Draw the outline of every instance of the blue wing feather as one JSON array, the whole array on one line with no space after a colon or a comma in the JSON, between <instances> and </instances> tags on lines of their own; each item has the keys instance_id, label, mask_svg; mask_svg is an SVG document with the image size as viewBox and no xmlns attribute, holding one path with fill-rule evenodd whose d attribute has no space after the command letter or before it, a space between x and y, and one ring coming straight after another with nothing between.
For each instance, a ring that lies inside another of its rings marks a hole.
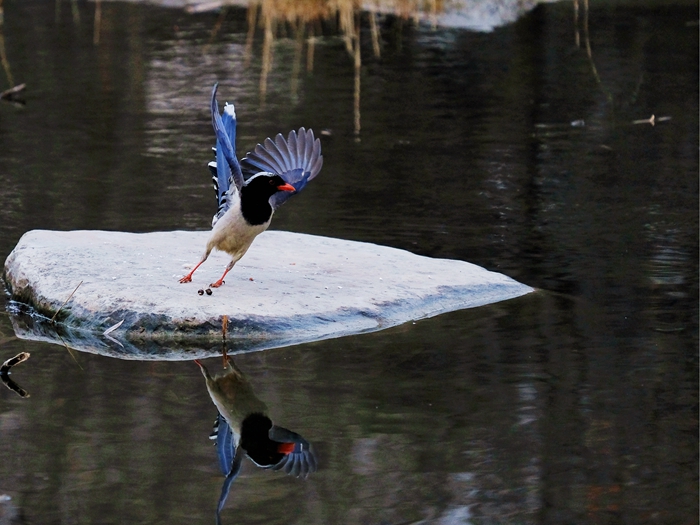
<instances>
[{"instance_id":1,"label":"blue wing feather","mask_svg":"<svg viewBox=\"0 0 700 525\"><path fill-rule=\"evenodd\" d=\"M282 470L286 473L298 477L307 477L309 473L317 472L317 459L314 451L310 444L300 435L285 428L274 425L269 432L269 437L274 441L285 443L294 443L294 449L275 465L271 467L274 471Z\"/></svg>"},{"instance_id":2,"label":"blue wing feather","mask_svg":"<svg viewBox=\"0 0 700 525\"><path fill-rule=\"evenodd\" d=\"M279 133L274 140L267 138L262 145L258 143L253 152L248 152L242 162L259 170L279 175L288 183L295 187L296 192L278 192L271 197L270 203L275 210L294 194L301 192L308 182L317 176L321 169L323 162L320 140L314 137L313 131L301 128L297 131L291 131L286 139Z\"/></svg>"},{"instance_id":3,"label":"blue wing feather","mask_svg":"<svg viewBox=\"0 0 700 525\"><path fill-rule=\"evenodd\" d=\"M291 131L286 139L279 133L274 140L268 138L264 141L264 145L258 144L253 152L249 152L243 160L246 164L259 170L279 175L288 183L295 187L296 192L279 192L271 197L270 203L274 209L278 208L292 195L303 190L307 183L318 175L323 163L320 140L314 137L313 131L302 127L298 131ZM213 220L213 225L230 207L230 192L236 190L240 191L245 183L240 164L236 157L235 149L236 133L236 118L234 106L227 104L224 109L223 116L219 113L218 103L216 98L218 83L213 86L211 101L212 124L216 135L216 161L209 164L212 171L218 206L217 212Z\"/></svg>"}]
</instances>

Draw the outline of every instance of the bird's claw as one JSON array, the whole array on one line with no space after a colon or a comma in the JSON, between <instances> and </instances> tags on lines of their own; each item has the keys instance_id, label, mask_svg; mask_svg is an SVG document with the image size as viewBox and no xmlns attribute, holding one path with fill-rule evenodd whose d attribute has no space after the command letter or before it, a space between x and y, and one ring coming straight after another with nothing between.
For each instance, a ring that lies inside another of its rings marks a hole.
<instances>
[{"instance_id":1,"label":"bird's claw","mask_svg":"<svg viewBox=\"0 0 700 525\"><path fill-rule=\"evenodd\" d=\"M189 275L184 277L179 280L179 283L188 283L193 281Z\"/></svg>"},{"instance_id":2,"label":"bird's claw","mask_svg":"<svg viewBox=\"0 0 700 525\"><path fill-rule=\"evenodd\" d=\"M217 288L225 284L225 281L224 281L220 279L214 283L211 283L210 286L212 288Z\"/></svg>"}]
</instances>

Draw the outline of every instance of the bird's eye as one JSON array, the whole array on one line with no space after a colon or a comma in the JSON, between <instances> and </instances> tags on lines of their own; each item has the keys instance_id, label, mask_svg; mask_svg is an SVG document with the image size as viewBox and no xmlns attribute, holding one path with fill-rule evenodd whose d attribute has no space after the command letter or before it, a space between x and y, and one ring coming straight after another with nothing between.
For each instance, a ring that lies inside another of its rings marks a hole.
<instances>
[{"instance_id":1,"label":"bird's eye","mask_svg":"<svg viewBox=\"0 0 700 525\"><path fill-rule=\"evenodd\" d=\"M274 180L273 179L269 179L269 184L272 185L276 185Z\"/></svg>"}]
</instances>

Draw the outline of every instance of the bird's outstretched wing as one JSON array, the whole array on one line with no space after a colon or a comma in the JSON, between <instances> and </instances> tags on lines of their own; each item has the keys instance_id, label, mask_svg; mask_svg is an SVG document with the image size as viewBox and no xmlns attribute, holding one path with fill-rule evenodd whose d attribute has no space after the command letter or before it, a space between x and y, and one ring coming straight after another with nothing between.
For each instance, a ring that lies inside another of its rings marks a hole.
<instances>
[{"instance_id":1,"label":"bird's outstretched wing","mask_svg":"<svg viewBox=\"0 0 700 525\"><path fill-rule=\"evenodd\" d=\"M288 183L295 187L296 192L278 192L271 197L270 202L274 209L278 208L292 195L301 191L309 181L316 177L320 171L323 163L320 140L314 137L313 131L302 127L297 131L292 130L286 139L279 133L274 140L267 138L263 144L258 144L253 151L246 154L243 162L259 170L279 175Z\"/></svg>"},{"instance_id":2,"label":"bird's outstretched wing","mask_svg":"<svg viewBox=\"0 0 700 525\"><path fill-rule=\"evenodd\" d=\"M212 124L216 135L216 161L208 163L211 172L218 204L217 212L214 218L214 223L227 211L230 205L230 191L233 185L239 192L243 185L244 181L239 162L236 157L235 149L236 133L236 117L234 104L226 104L224 108L223 117L220 115L216 95L218 87L218 83L213 86L211 101Z\"/></svg>"},{"instance_id":3,"label":"bird's outstretched wing","mask_svg":"<svg viewBox=\"0 0 700 525\"><path fill-rule=\"evenodd\" d=\"M269 432L269 436L271 440L288 445L292 449L278 463L271 467L274 471L282 470L286 473L293 476L306 478L310 473L316 472L317 468L317 458L311 446L303 437L296 433L287 429L273 425Z\"/></svg>"}]
</instances>

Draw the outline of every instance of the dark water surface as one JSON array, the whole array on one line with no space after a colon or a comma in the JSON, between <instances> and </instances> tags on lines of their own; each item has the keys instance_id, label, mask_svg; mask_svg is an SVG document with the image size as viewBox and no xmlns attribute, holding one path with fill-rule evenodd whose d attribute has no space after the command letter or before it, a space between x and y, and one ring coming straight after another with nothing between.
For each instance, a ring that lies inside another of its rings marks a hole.
<instances>
[{"instance_id":1,"label":"dark water surface","mask_svg":"<svg viewBox=\"0 0 700 525\"><path fill-rule=\"evenodd\" d=\"M235 100L240 123L239 148L245 151L267 135L301 126L332 130L323 140L325 163L321 176L274 217L273 228L381 243L431 256L468 260L541 289L524 298L420 321L382 332L238 356L236 360L277 422L300 433L316 446L321 468L304 481L245 464L223 514L223 523L369 524L630 523L697 524L698 518L698 8L593 8L589 21L591 58L580 20L577 48L572 3L542 5L516 23L489 33L421 28L389 19L382 23L382 57L373 59L368 27L363 21L360 140L354 139L353 65L341 39L329 35L316 44L312 75L302 66L297 81L293 39L277 40L263 106L260 91L262 40L256 39L250 65L245 65L246 11L230 9L217 36L210 35L219 17L124 3L103 3L100 44L93 44L93 4L5 0L3 87L26 82L26 107L0 101L0 261L25 231L36 228L145 231L208 228L215 207L206 166L213 140L207 104L211 85L220 80L221 100ZM222 480L208 436L215 411L194 363L122 361L14 339L9 317L0 314L0 358L28 350L32 357L11 375L32 396L24 399L0 387L0 521L13 524L212 523ZM632 123L654 115L657 125Z\"/></svg>"}]
</instances>

